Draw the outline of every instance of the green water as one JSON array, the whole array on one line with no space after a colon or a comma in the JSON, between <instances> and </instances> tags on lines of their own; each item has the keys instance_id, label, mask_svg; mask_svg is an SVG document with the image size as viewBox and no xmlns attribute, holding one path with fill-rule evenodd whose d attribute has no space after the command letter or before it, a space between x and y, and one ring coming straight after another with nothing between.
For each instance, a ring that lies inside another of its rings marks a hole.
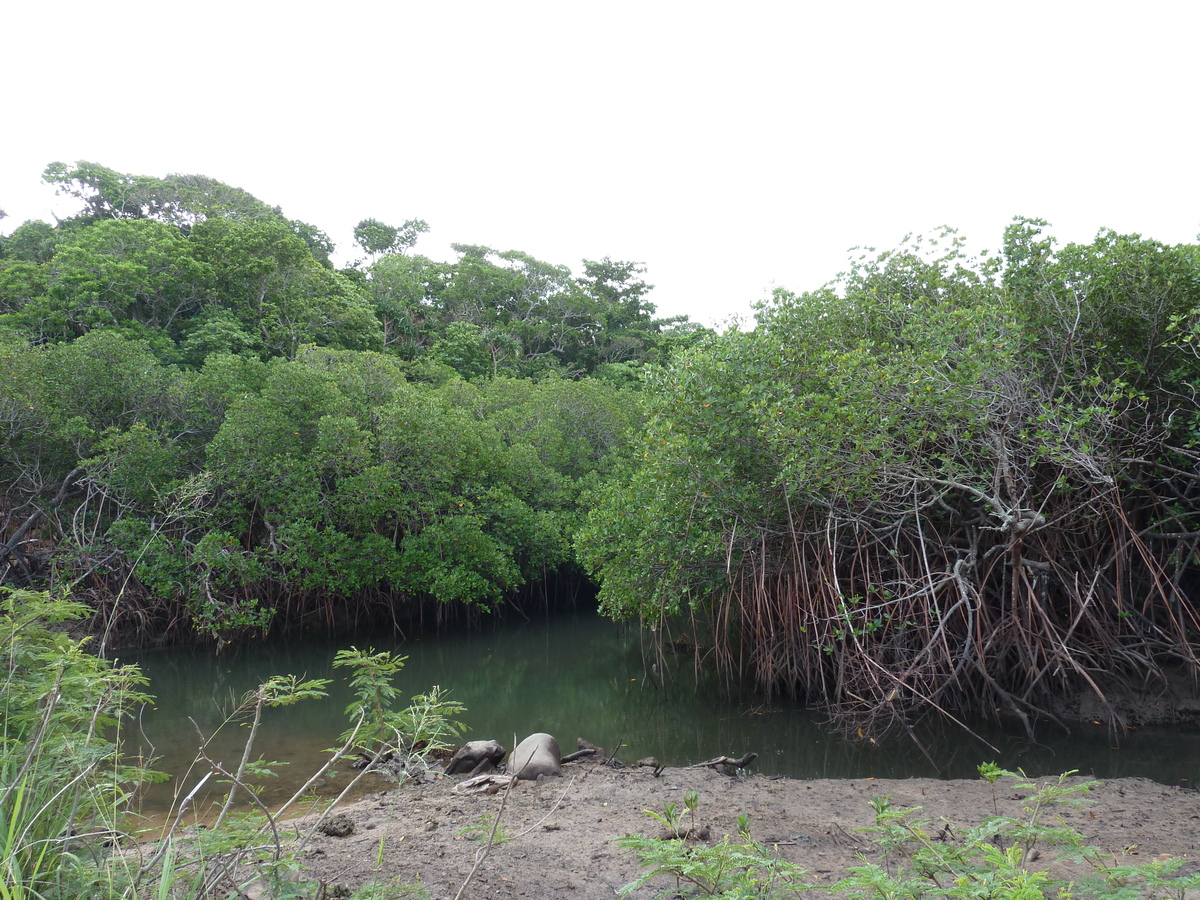
<instances>
[{"instance_id":1,"label":"green water","mask_svg":"<svg viewBox=\"0 0 1200 900\"><path fill-rule=\"evenodd\" d=\"M284 799L319 766L345 726L344 709L351 699L344 671L331 667L336 650L352 645L392 650L409 656L398 683L406 694L419 694L437 683L467 707L468 739L495 739L511 750L514 739L539 730L554 734L567 754L580 736L610 749L620 742L620 758L628 763L652 755L665 764L686 765L724 754L758 753L757 772L802 778L921 777L974 778L977 763L993 760L1036 776L1076 769L1103 779L1141 775L1167 784L1200 785L1200 726L1131 731L1114 746L1105 727L1088 727L1069 736L1046 724L1036 744L994 726L979 726L996 751L954 729L922 735L936 766L907 739L898 736L879 747L847 742L821 728L822 715L787 702L754 695L723 699L713 685L693 679L690 658L679 660L663 685L658 672L644 661L639 634L593 614L578 613L404 642L390 636L333 642L325 640L253 641L221 655L177 648L141 652L124 660L141 664L158 705L144 713L140 735L126 735L127 746L152 747L160 769L174 775L172 784L154 789L145 800L148 811L167 809L180 786L186 792L206 766L190 770L201 732L210 739L209 753L230 768L237 765L248 728L237 723L219 728L234 700L274 673L334 679L329 698L266 711L257 746L265 758L289 762L278 777L265 782L267 802Z\"/></svg>"}]
</instances>

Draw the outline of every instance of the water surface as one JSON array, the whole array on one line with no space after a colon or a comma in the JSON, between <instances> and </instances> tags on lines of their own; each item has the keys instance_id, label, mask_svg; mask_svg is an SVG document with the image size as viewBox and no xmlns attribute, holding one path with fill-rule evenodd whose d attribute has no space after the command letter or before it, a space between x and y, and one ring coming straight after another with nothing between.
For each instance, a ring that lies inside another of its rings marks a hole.
<instances>
[{"instance_id":1,"label":"water surface","mask_svg":"<svg viewBox=\"0 0 1200 900\"><path fill-rule=\"evenodd\" d=\"M279 776L264 782L267 802L285 799L318 768L348 722L343 712L352 699L345 670L332 668L335 651L350 646L396 651L409 657L397 682L406 696L440 685L466 707L467 739L495 739L511 750L513 741L538 730L554 733L567 754L580 736L610 749L620 744L620 758L628 763L649 755L668 765L690 764L724 754L758 753L757 772L802 778L922 777L971 778L984 760L1040 776L1074 769L1104 779L1141 775L1167 784L1200 785L1200 726L1130 731L1115 745L1106 728L1088 726L1069 736L1047 723L1033 745L1021 733L986 724L977 727L996 751L955 729L922 735L935 765L907 739L899 736L878 747L848 742L822 728L823 716L792 703L747 692L724 698L712 683L692 677L690 657L677 660L665 680L644 656L640 633L589 613L569 613L533 621L406 641L395 639L252 641L222 654L181 648L141 652L127 660L141 664L158 703L142 717L144 736L126 740L153 749L159 768L174 775L173 786L156 788L146 799L149 811L166 809L180 786L185 793L207 766L189 772L199 740L197 729L210 739L210 753L227 767L236 767L249 726L243 723L222 724L238 698L275 673L333 679L327 699L266 711L256 746L267 759L287 761Z\"/></svg>"}]
</instances>

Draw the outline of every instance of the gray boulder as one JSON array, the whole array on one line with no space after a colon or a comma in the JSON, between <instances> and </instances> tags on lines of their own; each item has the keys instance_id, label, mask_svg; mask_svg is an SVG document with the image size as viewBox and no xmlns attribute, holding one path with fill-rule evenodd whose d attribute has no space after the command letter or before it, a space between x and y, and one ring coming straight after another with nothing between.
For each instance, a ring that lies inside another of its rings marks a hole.
<instances>
[{"instance_id":1,"label":"gray boulder","mask_svg":"<svg viewBox=\"0 0 1200 900\"><path fill-rule=\"evenodd\" d=\"M553 736L545 733L535 733L522 740L509 758L508 773L519 779L528 780L535 780L542 775L561 775L560 751L558 743Z\"/></svg>"},{"instance_id":2,"label":"gray boulder","mask_svg":"<svg viewBox=\"0 0 1200 900\"><path fill-rule=\"evenodd\" d=\"M468 742L455 753L446 767L447 774L469 774L473 775L492 770L505 756L506 750L496 740L479 740Z\"/></svg>"}]
</instances>

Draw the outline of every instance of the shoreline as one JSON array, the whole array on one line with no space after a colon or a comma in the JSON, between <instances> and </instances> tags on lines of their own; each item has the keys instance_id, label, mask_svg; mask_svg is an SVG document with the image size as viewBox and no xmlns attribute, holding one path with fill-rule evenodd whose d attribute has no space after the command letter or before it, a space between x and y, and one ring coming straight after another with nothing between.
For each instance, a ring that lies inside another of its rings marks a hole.
<instances>
[{"instance_id":1,"label":"shoreline","mask_svg":"<svg viewBox=\"0 0 1200 900\"><path fill-rule=\"evenodd\" d=\"M509 840L492 846L473 881L469 897L540 897L609 898L640 874L636 857L612 842L627 834L655 835L659 826L645 811L661 811L667 802L683 808L684 795L693 790L699 797L695 820L710 829L712 842L737 834L738 815L749 816L751 837L785 860L812 870L806 881L831 885L873 847L860 829L873 823L871 796L890 796L894 808L922 807L919 818L950 823L957 834L991 814L1019 816L1026 791L1017 790L1012 779L1002 779L994 792L985 780L887 779L824 779L809 781L750 776L734 779L705 769L667 768L656 778L650 769L610 769L591 762L565 765L563 777L519 783L510 795L457 794L452 778L373 793L336 810L354 827L345 837L316 836L305 851L305 865L327 885L356 889L373 881L420 882L431 897L453 897L470 871L481 843L470 839L489 826L504 803L500 822ZM1134 862L1169 856L1185 860L1181 872L1196 871L1200 849L1200 792L1161 785L1143 778L1124 778L1101 784L1082 808L1056 808L1054 814L1118 860ZM634 898L654 897L653 883L630 894ZM1058 782L1055 775L1036 778L1038 784ZM1064 780L1070 786L1089 780L1075 776Z\"/></svg>"}]
</instances>

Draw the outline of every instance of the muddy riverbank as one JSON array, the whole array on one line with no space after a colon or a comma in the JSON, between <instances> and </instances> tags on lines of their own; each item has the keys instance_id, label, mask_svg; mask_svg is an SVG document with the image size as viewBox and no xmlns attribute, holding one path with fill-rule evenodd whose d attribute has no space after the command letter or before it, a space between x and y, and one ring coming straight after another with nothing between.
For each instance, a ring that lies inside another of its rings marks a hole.
<instances>
[{"instance_id":1,"label":"muddy riverbank","mask_svg":"<svg viewBox=\"0 0 1200 900\"><path fill-rule=\"evenodd\" d=\"M688 791L698 794L697 821L708 828L710 842L737 833L737 816L749 816L752 837L782 858L811 870L810 881L830 885L873 846L859 829L872 823L871 796L890 796L895 808L922 807L921 817L950 823L957 835L993 811L993 789L982 780L886 779L791 780L764 777L730 778L706 769L666 768L657 778L650 769L609 769L590 762L565 766L564 777L522 784L509 795L457 794L449 777L430 784L390 788L367 796L342 810L355 830L344 837L319 836L308 849L305 864L326 884L354 889L372 881L411 884L420 882L430 898L452 898L469 875L482 842L478 836L499 812L506 841L492 846L464 896L475 898L539 897L610 898L640 873L636 859L613 840L634 833L655 835L660 827L644 810L662 810L664 802L681 805ZM1092 802L1078 809L1067 808L1053 813L1118 860L1139 861L1166 855L1185 858L1184 871L1195 869L1200 838L1200 792L1139 779L1119 779L1104 784L1090 795ZM1006 780L995 795L999 814L1019 816L1026 792ZM634 898L649 898L672 885L664 880L638 890Z\"/></svg>"}]
</instances>

